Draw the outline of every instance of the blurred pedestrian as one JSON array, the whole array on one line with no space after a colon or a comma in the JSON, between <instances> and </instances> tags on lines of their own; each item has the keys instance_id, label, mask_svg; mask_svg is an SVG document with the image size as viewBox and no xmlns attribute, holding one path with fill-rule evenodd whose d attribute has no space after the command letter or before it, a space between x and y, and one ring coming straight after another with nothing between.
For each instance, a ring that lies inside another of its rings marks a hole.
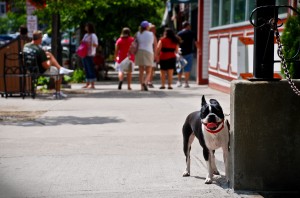
<instances>
[{"instance_id":1,"label":"blurred pedestrian","mask_svg":"<svg viewBox=\"0 0 300 198\"><path fill-rule=\"evenodd\" d=\"M184 73L185 82L184 85L185 88L189 88L189 84L188 82L190 77L190 73L192 69L193 61L193 53L194 47L197 47L196 35L195 33L191 31L191 26L189 22L185 21L184 21L182 25L183 25L183 28L177 35L181 38L182 42L180 45L181 51L183 58L187 60L187 65L183 68L183 72L182 69L178 74L178 78L177 87L181 87L182 85L181 78L182 80L182 73Z\"/></svg>"},{"instance_id":2,"label":"blurred pedestrian","mask_svg":"<svg viewBox=\"0 0 300 198\"><path fill-rule=\"evenodd\" d=\"M155 55L151 70L150 75L150 79L148 83L148 87L150 88L154 88L153 81L154 76L156 67L157 67L157 58ZM157 44L156 30L156 26L153 24L151 24L150 27L149 31L150 30L152 33L153 31L154 41L153 45L154 55L156 54Z\"/></svg>"},{"instance_id":3,"label":"blurred pedestrian","mask_svg":"<svg viewBox=\"0 0 300 198\"><path fill-rule=\"evenodd\" d=\"M165 89L165 78L167 75L168 79L168 89L173 89L172 86L173 73L176 66L176 53L178 53L179 45L181 40L180 39L174 32L174 31L169 28L166 28L164 32L163 36L159 41L157 47L157 55L159 55L160 71L161 82L161 86L160 89Z\"/></svg>"},{"instance_id":4,"label":"blurred pedestrian","mask_svg":"<svg viewBox=\"0 0 300 198\"><path fill-rule=\"evenodd\" d=\"M86 32L81 42L83 42L87 43L88 47L88 53L86 57L82 58L82 62L85 70L86 76L86 85L82 88L89 88L94 89L95 87L96 75L94 63L93 59L96 53L96 48L98 45L98 39L95 33L95 29L93 24L91 23L87 23L85 26L85 30Z\"/></svg>"},{"instance_id":5,"label":"blurred pedestrian","mask_svg":"<svg viewBox=\"0 0 300 198\"><path fill-rule=\"evenodd\" d=\"M105 60L102 50L101 46L98 46L96 49L96 53L93 59L95 67L96 77L99 82L100 78L100 73L104 72L103 78L104 80L108 80L109 79L108 76L108 69L105 64Z\"/></svg>"},{"instance_id":6,"label":"blurred pedestrian","mask_svg":"<svg viewBox=\"0 0 300 198\"><path fill-rule=\"evenodd\" d=\"M115 51L114 55L117 66L116 68L118 72L119 81L118 88L120 91L122 88L122 87L124 76L124 71L122 67L120 67L120 64L127 56L131 62L131 66L129 70L127 72L126 70L127 76L127 82L128 90L131 90L132 72L132 71L134 67L133 63L134 61L134 56L133 54L129 54L129 49L131 44L134 40L135 39L131 36L130 35L130 30L128 27L124 27L122 30L120 37L117 40L115 46Z\"/></svg>"},{"instance_id":7,"label":"blurred pedestrian","mask_svg":"<svg viewBox=\"0 0 300 198\"><path fill-rule=\"evenodd\" d=\"M28 30L26 26L25 25L21 25L19 28L20 38L20 47L19 51L21 51L26 43L28 43L32 41L31 38L28 37Z\"/></svg>"},{"instance_id":8,"label":"blurred pedestrian","mask_svg":"<svg viewBox=\"0 0 300 198\"><path fill-rule=\"evenodd\" d=\"M144 91L148 91L147 84L150 80L151 71L154 59L154 52L153 48L154 38L153 33L149 31L150 22L146 21L142 21L140 25L140 29L138 33L137 32L136 37L138 44L138 50L135 56L135 65L139 65L139 79L141 86L141 90ZM144 72L146 72L146 76L144 76Z\"/></svg>"}]
</instances>

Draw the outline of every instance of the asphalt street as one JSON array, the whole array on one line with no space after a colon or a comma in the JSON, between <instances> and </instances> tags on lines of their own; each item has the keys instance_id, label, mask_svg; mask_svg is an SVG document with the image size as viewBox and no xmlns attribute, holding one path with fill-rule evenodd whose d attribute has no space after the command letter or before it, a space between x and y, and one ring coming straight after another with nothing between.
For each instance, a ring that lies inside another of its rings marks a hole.
<instances>
[{"instance_id":1,"label":"asphalt street","mask_svg":"<svg viewBox=\"0 0 300 198\"><path fill-rule=\"evenodd\" d=\"M202 94L208 99L215 98L220 102L228 120L230 115L230 95L211 89L207 86L202 86L192 83L190 88L178 88L174 85L174 90L160 90L157 81L154 88L146 92L141 90L136 81L132 86L133 90L128 91L125 82L122 90L117 90L117 81L104 81L96 83L96 90L82 89L83 84L72 84L70 89L63 90L68 94L68 99L58 100L53 99L49 93L44 94L40 93L35 99L27 98L23 99L16 97L0 98L0 198L6 198L13 197L48 198L115 197L202 197L206 198L227 197L261 197L254 194L238 194L228 187L224 177L224 168L221 149L216 152L217 164L222 176L215 176L213 184L208 185L204 183L207 171L201 148L196 139L192 146L191 177L181 177L185 167L185 158L182 148L182 139L181 128L186 116L191 112L200 109Z\"/></svg>"}]
</instances>

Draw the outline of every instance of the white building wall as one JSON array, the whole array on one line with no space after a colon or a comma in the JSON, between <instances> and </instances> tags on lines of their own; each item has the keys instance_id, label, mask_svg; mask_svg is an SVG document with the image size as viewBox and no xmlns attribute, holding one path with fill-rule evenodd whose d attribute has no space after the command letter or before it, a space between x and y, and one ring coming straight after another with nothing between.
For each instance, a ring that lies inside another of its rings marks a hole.
<instances>
[{"instance_id":1,"label":"white building wall","mask_svg":"<svg viewBox=\"0 0 300 198\"><path fill-rule=\"evenodd\" d=\"M210 19L211 14L210 11L211 1L207 1L205 0L204 2L204 6L203 27L203 43L202 56L203 54L202 61L202 79L208 79L208 75L209 59L209 55L208 51L209 47L209 37Z\"/></svg>"},{"instance_id":2,"label":"white building wall","mask_svg":"<svg viewBox=\"0 0 300 198\"><path fill-rule=\"evenodd\" d=\"M229 42L228 38L220 38L220 47L219 51L220 51L219 57L220 57L219 61L220 66L220 70L225 71L229 70L228 69L229 61Z\"/></svg>"}]
</instances>

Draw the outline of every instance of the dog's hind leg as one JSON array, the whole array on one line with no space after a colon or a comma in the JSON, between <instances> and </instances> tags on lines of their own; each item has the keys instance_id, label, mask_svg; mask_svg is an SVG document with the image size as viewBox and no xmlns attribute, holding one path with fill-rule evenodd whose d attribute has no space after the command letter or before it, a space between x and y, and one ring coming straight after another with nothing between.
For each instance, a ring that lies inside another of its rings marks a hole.
<instances>
[{"instance_id":1,"label":"dog's hind leg","mask_svg":"<svg viewBox=\"0 0 300 198\"><path fill-rule=\"evenodd\" d=\"M184 140L183 145L184 143L184 148L183 148L186 158L186 169L183 174L183 177L187 177L190 176L190 165L191 161L190 157L191 145L195 137L194 133L191 133L189 136L185 136L184 134Z\"/></svg>"}]
</instances>

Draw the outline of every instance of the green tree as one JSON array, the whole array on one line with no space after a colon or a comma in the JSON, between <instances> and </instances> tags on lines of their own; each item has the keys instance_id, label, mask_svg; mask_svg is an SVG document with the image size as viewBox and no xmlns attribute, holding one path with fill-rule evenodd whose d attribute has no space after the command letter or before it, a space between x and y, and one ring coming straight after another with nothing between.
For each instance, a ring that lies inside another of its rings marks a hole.
<instances>
[{"instance_id":1,"label":"green tree","mask_svg":"<svg viewBox=\"0 0 300 198\"><path fill-rule=\"evenodd\" d=\"M125 26L130 27L133 31L137 31L137 27L142 20L148 20L157 25L160 24L165 5L164 1L160 0L114 0L110 1L104 0L89 0L85 1L79 0L55 0L51 1L47 1L47 5L45 9L36 11L40 22L44 24L49 24L49 16L54 13L59 12L61 19L61 30L64 31L70 28L78 28L89 21L94 23L96 26L97 34L104 39L108 39L119 36L121 28Z\"/></svg>"},{"instance_id":2,"label":"green tree","mask_svg":"<svg viewBox=\"0 0 300 198\"><path fill-rule=\"evenodd\" d=\"M18 3L20 4L14 4L15 8L15 10L14 12L10 11L5 15L7 16L0 17L0 34L14 33L17 32L20 26L26 24L26 20L25 9L24 4L22 4Z\"/></svg>"},{"instance_id":3,"label":"green tree","mask_svg":"<svg viewBox=\"0 0 300 198\"><path fill-rule=\"evenodd\" d=\"M282 35L282 42L284 46L284 54L285 58L291 58L295 56L298 52L300 44L300 15L295 15L297 16L289 16L285 24L285 26ZM300 79L300 63L298 62L292 62L287 62L287 66L290 72L292 78L296 79ZM295 58L295 60L299 60L300 58L300 54L298 54ZM298 8L298 12L300 11Z\"/></svg>"},{"instance_id":4,"label":"green tree","mask_svg":"<svg viewBox=\"0 0 300 198\"><path fill-rule=\"evenodd\" d=\"M141 21L147 20L158 26L160 25L162 18L166 0L88 0L84 1L80 0L47 0L47 6L43 9L38 9L35 13L38 17L38 22L44 28L44 32L58 32L53 30L56 26L52 27L52 15L59 15L61 24L60 29L61 33L69 29L81 29L83 34L83 27L86 22L93 22L96 28L96 32L100 42L107 44L114 43L115 39L119 37L121 29L126 26L130 28L133 33L136 32ZM17 4L21 4L25 8L25 0L13 0ZM37 2L44 0L35 0ZM52 39L58 39L57 37Z\"/></svg>"}]
</instances>

